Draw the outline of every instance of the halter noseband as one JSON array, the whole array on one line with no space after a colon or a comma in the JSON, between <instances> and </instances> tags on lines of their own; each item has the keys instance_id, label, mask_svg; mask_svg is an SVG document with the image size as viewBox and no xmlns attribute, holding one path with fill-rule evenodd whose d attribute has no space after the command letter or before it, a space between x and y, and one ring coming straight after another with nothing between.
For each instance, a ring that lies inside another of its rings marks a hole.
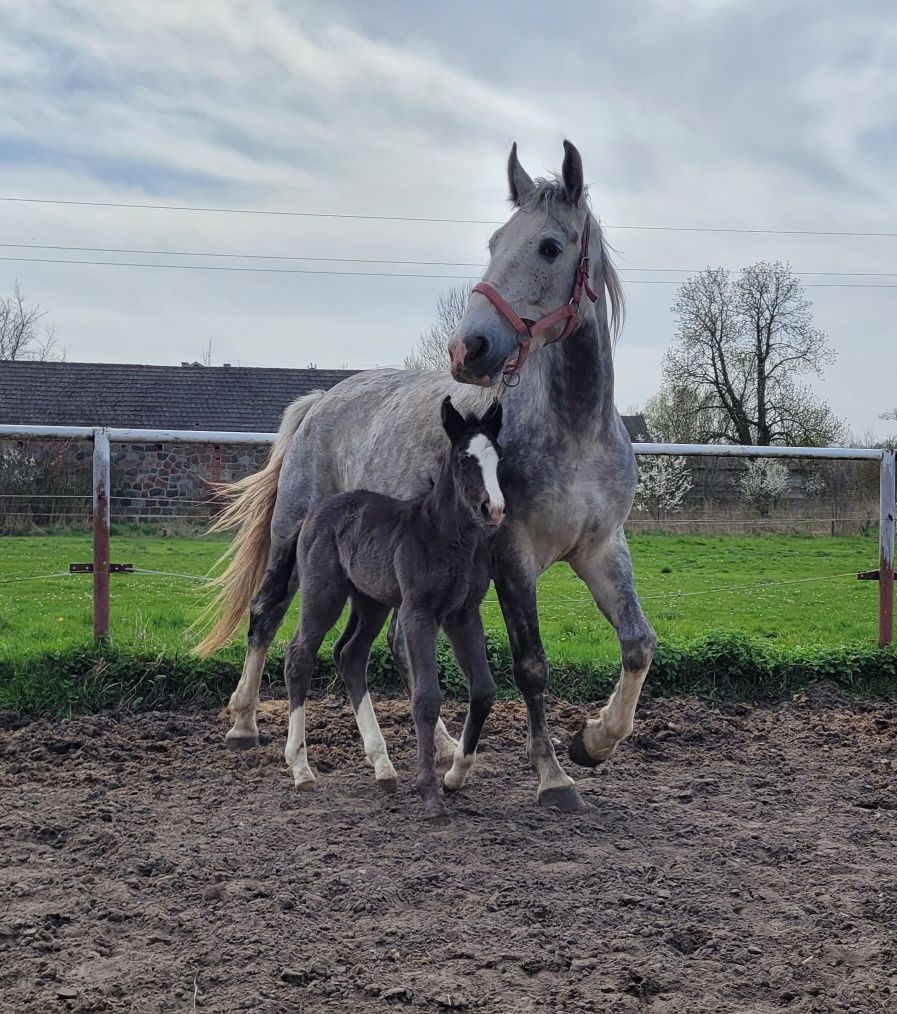
<instances>
[{"instance_id":1,"label":"halter noseband","mask_svg":"<svg viewBox=\"0 0 897 1014\"><path fill-rule=\"evenodd\" d=\"M537 321L520 317L495 288L487 282L479 282L471 291L484 295L514 328L518 335L518 355L516 361L503 371L506 377L519 373L528 356L532 339L546 329L566 318L567 322L560 335L545 344L552 344L568 337L575 325L583 290L592 302L596 302L599 296L591 287L589 281L590 261L588 252L590 232L590 215L587 214L583 229L580 256L569 301Z\"/></svg>"}]
</instances>

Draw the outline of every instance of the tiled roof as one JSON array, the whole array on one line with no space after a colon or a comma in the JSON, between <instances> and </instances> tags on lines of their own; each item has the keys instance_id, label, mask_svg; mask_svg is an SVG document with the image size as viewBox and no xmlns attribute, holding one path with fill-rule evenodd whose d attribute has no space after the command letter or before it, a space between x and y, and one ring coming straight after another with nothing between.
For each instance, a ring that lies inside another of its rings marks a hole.
<instances>
[{"instance_id":1,"label":"tiled roof","mask_svg":"<svg viewBox=\"0 0 897 1014\"><path fill-rule=\"evenodd\" d=\"M328 389L358 371L336 370L185 366L159 366L95 363L41 363L18 361L0 363L0 422L12 424L57 425L97 425L128 428L222 430L260 432L276 431L285 407L296 398L317 389Z\"/></svg>"},{"instance_id":2,"label":"tiled roof","mask_svg":"<svg viewBox=\"0 0 897 1014\"><path fill-rule=\"evenodd\" d=\"M155 366L124 364L14 361L0 363L0 424L107 426L129 428L275 432L283 411L295 399L314 390L329 389L357 371L337 370L186 366ZM632 440L650 440L643 414L622 417Z\"/></svg>"}]
</instances>

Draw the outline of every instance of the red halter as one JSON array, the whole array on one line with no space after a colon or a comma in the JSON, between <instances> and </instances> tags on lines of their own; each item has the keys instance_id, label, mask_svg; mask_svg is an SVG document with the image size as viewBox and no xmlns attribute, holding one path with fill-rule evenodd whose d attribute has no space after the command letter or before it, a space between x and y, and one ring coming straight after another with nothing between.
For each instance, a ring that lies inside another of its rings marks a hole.
<instances>
[{"instance_id":1,"label":"red halter","mask_svg":"<svg viewBox=\"0 0 897 1014\"><path fill-rule=\"evenodd\" d=\"M596 302L599 296L591 287L589 281L590 262L588 253L590 230L590 216L587 214L583 228L580 257L574 280L571 296L568 302L537 321L520 317L495 288L487 282L480 282L471 291L484 295L509 322L518 334L518 355L516 361L503 371L506 376L518 373L528 357L532 339L544 330L565 319L567 323L558 337L545 344L551 344L565 339L573 330L578 313L583 290L592 302Z\"/></svg>"}]
</instances>

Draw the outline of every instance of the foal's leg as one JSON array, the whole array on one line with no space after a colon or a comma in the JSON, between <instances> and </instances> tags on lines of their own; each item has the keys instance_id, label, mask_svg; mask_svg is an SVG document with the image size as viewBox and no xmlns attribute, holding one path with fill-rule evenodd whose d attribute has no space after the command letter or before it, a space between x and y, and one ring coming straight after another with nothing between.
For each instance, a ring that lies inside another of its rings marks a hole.
<instances>
[{"instance_id":1,"label":"foal's leg","mask_svg":"<svg viewBox=\"0 0 897 1014\"><path fill-rule=\"evenodd\" d=\"M247 652L240 680L229 701L228 710L234 720L226 736L227 747L238 750L249 749L259 746L256 712L259 698L259 688L268 649L294 597L298 583L295 571L296 542L295 538L272 547L267 568L260 589L250 605L250 619L247 643Z\"/></svg>"},{"instance_id":2,"label":"foal's leg","mask_svg":"<svg viewBox=\"0 0 897 1014\"><path fill-rule=\"evenodd\" d=\"M285 758L293 774L295 786L300 789L314 789L316 778L308 763L305 730L305 704L313 673L317 653L327 633L337 621L348 596L348 589L344 581L335 577L316 580L314 586L303 590L299 629L287 648L284 671L289 697L289 722Z\"/></svg>"},{"instance_id":3,"label":"foal's leg","mask_svg":"<svg viewBox=\"0 0 897 1014\"><path fill-rule=\"evenodd\" d=\"M367 685L367 667L371 647L386 619L389 609L366 597L353 595L350 619L346 629L352 633L344 643L337 661L349 694L358 727L362 737L366 756L374 768L375 777L379 786L385 791L395 791L397 775L388 755L386 744L375 715Z\"/></svg>"},{"instance_id":4,"label":"foal's leg","mask_svg":"<svg viewBox=\"0 0 897 1014\"><path fill-rule=\"evenodd\" d=\"M412 703L418 746L416 786L423 800L427 818L438 820L446 818L447 814L436 776L434 733L441 701L436 654L437 624L431 616L404 603L400 610L400 620L404 634L414 685Z\"/></svg>"},{"instance_id":5,"label":"foal's leg","mask_svg":"<svg viewBox=\"0 0 897 1014\"><path fill-rule=\"evenodd\" d=\"M591 552L585 551L570 559L571 566L589 588L599 608L615 629L621 646L622 662L621 676L608 701L596 719L590 719L570 744L570 758L580 765L593 767L608 759L613 753L618 743L632 732L635 711L641 689L652 660L657 638L641 609L636 593L630 554L621 528L614 538Z\"/></svg>"},{"instance_id":6,"label":"foal's leg","mask_svg":"<svg viewBox=\"0 0 897 1014\"><path fill-rule=\"evenodd\" d=\"M443 627L452 646L457 663L467 679L469 690L469 709L460 741L454 755L452 767L445 775L443 783L446 789L454 791L462 788L475 759L477 745L482 729L494 702L496 686L489 667L485 649L485 637L478 605L463 609L445 621Z\"/></svg>"},{"instance_id":7,"label":"foal's leg","mask_svg":"<svg viewBox=\"0 0 897 1014\"><path fill-rule=\"evenodd\" d=\"M399 610L394 613L387 635L387 640L396 665L404 681L410 697L413 697L414 689L413 675L404 634L399 622ZM437 764L449 764L453 762L458 742L448 731L443 721L439 716L435 729L435 748Z\"/></svg>"},{"instance_id":8,"label":"foal's leg","mask_svg":"<svg viewBox=\"0 0 897 1014\"><path fill-rule=\"evenodd\" d=\"M526 702L528 731L527 746L528 757L539 778L537 797L540 804L571 812L583 809L584 805L572 779L562 769L557 759L549 734L545 716L544 697L547 685L548 665L539 631L535 585L536 573L511 550L496 555L494 581L499 601L508 631L512 655L514 678Z\"/></svg>"}]
</instances>

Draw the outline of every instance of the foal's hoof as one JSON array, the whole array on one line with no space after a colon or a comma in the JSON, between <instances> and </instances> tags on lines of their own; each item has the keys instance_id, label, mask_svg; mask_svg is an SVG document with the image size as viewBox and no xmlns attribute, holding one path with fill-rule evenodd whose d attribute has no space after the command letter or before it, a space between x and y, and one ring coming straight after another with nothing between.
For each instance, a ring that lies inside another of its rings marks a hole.
<instances>
[{"instance_id":1,"label":"foal's hoof","mask_svg":"<svg viewBox=\"0 0 897 1014\"><path fill-rule=\"evenodd\" d=\"M315 791L317 784L316 779L312 778L294 782L295 790L302 792L311 792Z\"/></svg>"},{"instance_id":2,"label":"foal's hoof","mask_svg":"<svg viewBox=\"0 0 897 1014\"><path fill-rule=\"evenodd\" d=\"M565 812L579 812L586 809L586 805L573 785L549 788L541 791L538 796L539 805L543 807L552 808Z\"/></svg>"},{"instance_id":3,"label":"foal's hoof","mask_svg":"<svg viewBox=\"0 0 897 1014\"><path fill-rule=\"evenodd\" d=\"M378 789L385 794L395 794L397 790L397 780L393 778L391 779L386 778L384 779L378 779L376 782Z\"/></svg>"},{"instance_id":4,"label":"foal's hoof","mask_svg":"<svg viewBox=\"0 0 897 1014\"><path fill-rule=\"evenodd\" d=\"M226 745L229 750L234 751L246 751L258 748L260 744L258 735L231 735L229 732L226 737Z\"/></svg>"},{"instance_id":5,"label":"foal's hoof","mask_svg":"<svg viewBox=\"0 0 897 1014\"><path fill-rule=\"evenodd\" d=\"M607 758L601 757L592 757L587 750L584 741L583 730L579 730L574 737L569 746L568 751L569 756L572 761L577 764L584 767L595 768Z\"/></svg>"},{"instance_id":6,"label":"foal's hoof","mask_svg":"<svg viewBox=\"0 0 897 1014\"><path fill-rule=\"evenodd\" d=\"M427 808L425 815L425 819L430 826L440 827L448 825L451 819L448 810L443 806Z\"/></svg>"}]
</instances>

